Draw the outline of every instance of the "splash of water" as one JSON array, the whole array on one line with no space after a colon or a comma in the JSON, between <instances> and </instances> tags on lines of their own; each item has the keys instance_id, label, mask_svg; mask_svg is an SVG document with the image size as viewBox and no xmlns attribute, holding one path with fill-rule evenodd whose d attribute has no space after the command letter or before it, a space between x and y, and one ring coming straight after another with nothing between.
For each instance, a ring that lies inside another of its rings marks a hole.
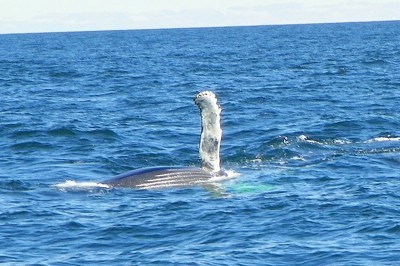
<instances>
[{"instance_id":1,"label":"splash of water","mask_svg":"<svg viewBox=\"0 0 400 266\"><path fill-rule=\"evenodd\" d=\"M103 188L110 188L110 186L109 185L95 182L77 182L73 180L68 180L63 183L60 183L53 186L60 189L84 189Z\"/></svg>"}]
</instances>

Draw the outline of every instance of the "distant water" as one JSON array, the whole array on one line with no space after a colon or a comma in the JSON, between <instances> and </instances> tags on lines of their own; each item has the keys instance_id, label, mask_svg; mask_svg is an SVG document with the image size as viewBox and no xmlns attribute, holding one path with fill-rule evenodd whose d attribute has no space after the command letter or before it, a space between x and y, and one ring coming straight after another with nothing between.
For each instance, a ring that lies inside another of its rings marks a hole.
<instances>
[{"instance_id":1,"label":"distant water","mask_svg":"<svg viewBox=\"0 0 400 266\"><path fill-rule=\"evenodd\" d=\"M306 25L96 32L0 35L0 263L17 265L395 265L400 259L400 22ZM200 120L197 108L192 101L195 94L202 89L215 90L222 106L223 141L221 154L223 167L241 175L220 185L219 191L199 187L165 190L112 189L89 185L132 169L162 165L199 166L198 151ZM81 183L72 190L54 185Z\"/></svg>"}]
</instances>

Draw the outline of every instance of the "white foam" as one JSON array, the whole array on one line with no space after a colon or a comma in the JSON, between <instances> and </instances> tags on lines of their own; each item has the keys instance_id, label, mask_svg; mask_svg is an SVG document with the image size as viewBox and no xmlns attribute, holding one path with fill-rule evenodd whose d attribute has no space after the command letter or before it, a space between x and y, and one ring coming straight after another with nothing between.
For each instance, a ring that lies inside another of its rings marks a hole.
<instances>
[{"instance_id":1,"label":"white foam","mask_svg":"<svg viewBox=\"0 0 400 266\"><path fill-rule=\"evenodd\" d=\"M240 173L235 172L234 170L224 170L224 172L226 175L219 176L215 176L210 179L209 181L212 182L220 182L226 180L232 179L237 177L240 176Z\"/></svg>"},{"instance_id":2,"label":"white foam","mask_svg":"<svg viewBox=\"0 0 400 266\"><path fill-rule=\"evenodd\" d=\"M377 142L383 142L396 141L400 141L400 137L378 137L371 139L365 142L368 142L366 143Z\"/></svg>"},{"instance_id":3,"label":"white foam","mask_svg":"<svg viewBox=\"0 0 400 266\"><path fill-rule=\"evenodd\" d=\"M258 163L262 162L262 159L258 157L259 158L256 158L252 160L249 161L253 163Z\"/></svg>"},{"instance_id":4,"label":"white foam","mask_svg":"<svg viewBox=\"0 0 400 266\"><path fill-rule=\"evenodd\" d=\"M311 143L321 145L328 144L332 144L332 142L330 141L322 141L322 142L310 139L308 136L304 135L299 135L301 136L296 137L297 140L303 142ZM333 144L338 145L342 145L349 144L353 143L349 140L337 139L334 139L333 142Z\"/></svg>"},{"instance_id":5,"label":"white foam","mask_svg":"<svg viewBox=\"0 0 400 266\"><path fill-rule=\"evenodd\" d=\"M240 174L240 173L237 172L233 170L227 170L225 171L228 177L231 178L235 178L241 175Z\"/></svg>"},{"instance_id":6,"label":"white foam","mask_svg":"<svg viewBox=\"0 0 400 266\"><path fill-rule=\"evenodd\" d=\"M296 156L292 157L292 160L305 161L304 157L300 156Z\"/></svg>"},{"instance_id":7,"label":"white foam","mask_svg":"<svg viewBox=\"0 0 400 266\"><path fill-rule=\"evenodd\" d=\"M334 140L334 144L343 145L347 144L351 144L352 142L350 140L346 140L336 139Z\"/></svg>"},{"instance_id":8,"label":"white foam","mask_svg":"<svg viewBox=\"0 0 400 266\"><path fill-rule=\"evenodd\" d=\"M304 135L301 135L296 138L300 141L305 141L309 138L308 137Z\"/></svg>"},{"instance_id":9,"label":"white foam","mask_svg":"<svg viewBox=\"0 0 400 266\"><path fill-rule=\"evenodd\" d=\"M68 180L63 183L58 184L54 185L56 187L60 189L83 189L102 188L110 188L110 186L109 185L95 182L77 182L72 180Z\"/></svg>"},{"instance_id":10,"label":"white foam","mask_svg":"<svg viewBox=\"0 0 400 266\"><path fill-rule=\"evenodd\" d=\"M313 140L309 139L308 137L304 135L299 135L301 136L296 137L298 141L300 141L316 144L321 144L320 142Z\"/></svg>"}]
</instances>

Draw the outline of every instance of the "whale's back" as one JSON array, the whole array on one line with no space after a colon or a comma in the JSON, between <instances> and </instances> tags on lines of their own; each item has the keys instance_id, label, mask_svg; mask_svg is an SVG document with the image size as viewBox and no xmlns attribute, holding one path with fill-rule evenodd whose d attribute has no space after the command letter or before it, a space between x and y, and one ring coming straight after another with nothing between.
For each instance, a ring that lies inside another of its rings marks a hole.
<instances>
[{"instance_id":1,"label":"whale's back","mask_svg":"<svg viewBox=\"0 0 400 266\"><path fill-rule=\"evenodd\" d=\"M116 176L101 183L114 187L121 187L138 188L147 189L168 188L197 185L208 182L212 177L211 173L195 167L153 167L151 168L146 168L135 170Z\"/></svg>"}]
</instances>

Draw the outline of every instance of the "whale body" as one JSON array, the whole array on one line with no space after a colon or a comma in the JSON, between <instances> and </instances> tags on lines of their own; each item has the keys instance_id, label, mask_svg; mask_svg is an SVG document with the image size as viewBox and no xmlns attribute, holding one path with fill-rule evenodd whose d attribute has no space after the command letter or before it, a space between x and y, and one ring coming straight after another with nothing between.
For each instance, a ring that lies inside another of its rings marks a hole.
<instances>
[{"instance_id":1,"label":"whale body","mask_svg":"<svg viewBox=\"0 0 400 266\"><path fill-rule=\"evenodd\" d=\"M213 176L212 174L200 168L192 167L157 167L137 169L114 177L101 183L114 187L126 187L142 189L148 189L171 188L186 186L200 185L208 182Z\"/></svg>"}]
</instances>

